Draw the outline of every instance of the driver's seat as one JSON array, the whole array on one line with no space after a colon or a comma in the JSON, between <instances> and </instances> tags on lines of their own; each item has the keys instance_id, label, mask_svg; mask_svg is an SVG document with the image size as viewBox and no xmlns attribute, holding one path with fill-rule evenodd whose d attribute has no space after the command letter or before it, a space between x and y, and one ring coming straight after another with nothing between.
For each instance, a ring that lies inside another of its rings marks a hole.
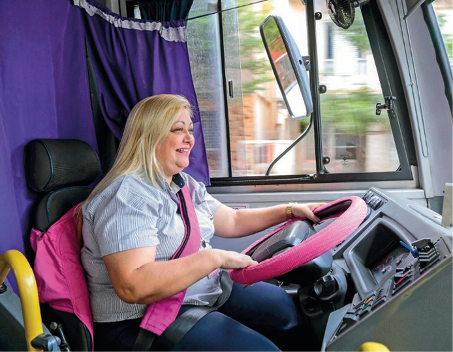
<instances>
[{"instance_id":1,"label":"driver's seat","mask_svg":"<svg viewBox=\"0 0 453 352\"><path fill-rule=\"evenodd\" d=\"M44 324L50 328L53 333L62 339L61 350L69 350L88 351L93 350L93 323L85 274L79 254L83 244L76 217L80 203L84 201L93 190L88 186L94 182L99 174L100 166L97 155L89 145L79 140L36 139L29 142L26 147L24 157L27 181L30 188L44 195L35 208L33 226L31 233L31 244L36 253L34 264L34 274L36 279ZM165 338L158 341L160 349L171 349L197 321L212 310L218 307L218 303L211 307L192 308L180 316L165 332ZM139 335L133 349L147 350L151 345L155 334L145 332Z\"/></svg>"},{"instance_id":2,"label":"driver's seat","mask_svg":"<svg viewBox=\"0 0 453 352\"><path fill-rule=\"evenodd\" d=\"M31 234L31 244L36 253L34 272L37 283L43 321L53 334L59 336L62 341L60 349L67 350L89 351L93 349L92 323L88 292L83 269L80 262L81 237L74 236L76 223L70 210L86 199L92 190L89 185L95 181L100 172L99 160L93 148L83 141L71 139L34 139L27 144L24 153L24 159L27 183L32 190L43 194L33 212L33 228Z\"/></svg>"}]
</instances>

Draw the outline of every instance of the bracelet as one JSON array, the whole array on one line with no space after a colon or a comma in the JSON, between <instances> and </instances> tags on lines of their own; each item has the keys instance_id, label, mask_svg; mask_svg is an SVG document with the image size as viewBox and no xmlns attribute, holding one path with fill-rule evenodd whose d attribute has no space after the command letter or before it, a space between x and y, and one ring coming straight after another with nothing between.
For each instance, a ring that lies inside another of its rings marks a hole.
<instances>
[{"instance_id":1,"label":"bracelet","mask_svg":"<svg viewBox=\"0 0 453 352\"><path fill-rule=\"evenodd\" d=\"M292 202L288 203L288 204L286 208L286 215L288 220L294 218L293 210L292 209L295 204L297 204L297 202Z\"/></svg>"}]
</instances>

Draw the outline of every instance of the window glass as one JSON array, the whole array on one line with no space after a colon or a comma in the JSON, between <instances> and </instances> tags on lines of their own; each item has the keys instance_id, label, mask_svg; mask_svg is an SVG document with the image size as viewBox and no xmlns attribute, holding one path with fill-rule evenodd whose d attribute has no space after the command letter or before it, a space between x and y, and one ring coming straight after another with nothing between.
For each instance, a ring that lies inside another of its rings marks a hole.
<instances>
[{"instance_id":1,"label":"window glass","mask_svg":"<svg viewBox=\"0 0 453 352\"><path fill-rule=\"evenodd\" d=\"M218 11L216 2L207 2L203 0L195 0L188 17L194 19L187 22L187 36L190 61L194 84L198 100L208 158L210 177L224 177L228 176L227 136L224 131L226 131L226 125L223 82L219 21L217 14L196 18L195 17Z\"/></svg>"},{"instance_id":2,"label":"window glass","mask_svg":"<svg viewBox=\"0 0 453 352\"><path fill-rule=\"evenodd\" d=\"M283 16L292 33L299 33L295 38L301 52L307 55L304 7L300 2L279 1L277 10L276 0L240 7L252 3L248 1L226 0L221 2L223 10L231 9L219 15L212 15L188 21L188 46L195 87L200 107L204 133L208 152L208 159L211 177L240 176L264 176L273 160L283 152L307 127L309 120L297 121L290 118L274 77L259 32L259 25L269 13L273 13ZM285 175L315 173L315 164L313 135L310 135L278 161L269 173L273 175L280 174ZM195 0L188 18L217 11L218 1L207 2L203 0ZM223 40L224 72L222 72L222 46L220 34ZM226 109L222 106L226 98ZM219 28L219 18L223 26Z\"/></svg>"},{"instance_id":3,"label":"window glass","mask_svg":"<svg viewBox=\"0 0 453 352\"><path fill-rule=\"evenodd\" d=\"M225 75L227 95L228 131L224 131L228 133L231 163L231 176L243 176L247 175L246 152L246 144L242 143L245 139L246 133L244 115L241 63L240 59L241 46L238 26L239 25L238 10L231 10L222 13L223 36L223 40L225 60ZM230 9L236 7L236 1L232 0L222 1L224 8Z\"/></svg>"},{"instance_id":4,"label":"window glass","mask_svg":"<svg viewBox=\"0 0 453 352\"><path fill-rule=\"evenodd\" d=\"M223 18L226 71L226 79L234 83L234 96L228 95L229 129L232 169L232 176L264 176L272 162L276 158L304 131L308 124L308 120L298 121L290 118L272 72L259 31L259 24L271 13L282 16L296 40L302 54L308 54L306 37L304 7L300 2L277 1L267 1L224 13ZM284 155L270 171L270 175L285 175L315 173L313 138L308 138ZM224 1L227 8L233 7L234 0Z\"/></svg>"},{"instance_id":5,"label":"window glass","mask_svg":"<svg viewBox=\"0 0 453 352\"><path fill-rule=\"evenodd\" d=\"M305 6L299 1L271 0L259 3L248 1L225 0L220 2L225 12L188 21L188 45L195 86L199 102L207 148L211 177L264 176L275 159L284 152L307 127L310 119L294 120L289 115L272 72L259 32L259 24L271 13L282 17L293 36L301 54L308 55L308 48ZM323 156L330 158L330 163L325 165L328 173L384 172L397 170L400 166L387 113L384 109L380 115L376 115L376 103L385 103L368 39L359 9L357 9L354 23L347 31L337 27L329 17L324 2L316 2L317 10L324 15L316 24L319 65L319 84L327 86L327 92L320 97L321 109ZM313 128L304 139L282 157L272 168L269 175L295 175L316 173L315 148ZM195 0L189 18L217 11L218 1Z\"/></svg>"},{"instance_id":6,"label":"window glass","mask_svg":"<svg viewBox=\"0 0 453 352\"><path fill-rule=\"evenodd\" d=\"M355 9L355 19L352 25L346 30L335 25L328 14L325 2L317 2L317 11L322 11L322 20L317 21L317 35L319 66L319 80L321 85L325 85L327 89L326 93L320 95L323 155L330 158L330 163L325 166L326 170L331 173L379 172L396 171L400 165L390 126L388 114L384 109L380 115L376 115L376 103L384 103L382 91L373 57L360 10Z\"/></svg>"}]
</instances>

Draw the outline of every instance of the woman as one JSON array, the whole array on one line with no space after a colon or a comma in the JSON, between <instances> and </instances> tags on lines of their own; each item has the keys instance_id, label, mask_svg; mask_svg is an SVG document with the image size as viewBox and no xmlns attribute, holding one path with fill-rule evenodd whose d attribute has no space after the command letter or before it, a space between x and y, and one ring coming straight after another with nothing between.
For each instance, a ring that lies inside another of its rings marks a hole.
<instances>
[{"instance_id":1,"label":"woman","mask_svg":"<svg viewBox=\"0 0 453 352\"><path fill-rule=\"evenodd\" d=\"M95 330L96 349L131 350L139 330L139 325L148 304L161 301L187 288L181 312L191 305L213 305L221 293L220 283L222 274L218 269L242 268L256 264L249 256L234 252L210 248L210 239L214 234L229 238L247 236L287 220L287 209L292 210L292 216L309 218L313 221L319 220L311 211L321 204L295 204L290 208L280 205L259 209L234 210L220 203L207 193L204 186L182 171L189 163L189 156L194 144L192 114L189 102L184 97L173 95L158 95L141 100L132 110L127 121L117 157L111 170L97 186L82 207L83 219L83 236L82 263L86 270ZM296 307L284 290L263 282L244 289L236 283L229 299L219 310L204 317L186 334L174 349L193 350L277 350L277 346L262 334L267 336L282 347L280 340L287 341L288 335L298 331L301 323ZM201 238L198 252L173 260L169 260L181 244L184 234L184 225L179 211L177 193L185 184L188 188L196 211Z\"/></svg>"}]
</instances>

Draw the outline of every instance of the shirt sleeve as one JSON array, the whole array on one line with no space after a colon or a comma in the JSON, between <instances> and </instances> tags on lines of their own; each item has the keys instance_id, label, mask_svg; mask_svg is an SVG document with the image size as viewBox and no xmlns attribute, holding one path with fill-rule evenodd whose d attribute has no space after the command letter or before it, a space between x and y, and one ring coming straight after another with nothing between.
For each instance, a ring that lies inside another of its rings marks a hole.
<instances>
[{"instance_id":1,"label":"shirt sleeve","mask_svg":"<svg viewBox=\"0 0 453 352\"><path fill-rule=\"evenodd\" d=\"M101 257L114 253L137 248L157 246L159 243L158 232L156 224L159 218L159 200L157 194L143 195L136 192L131 185L125 185L120 187L116 193L104 204L97 209L96 214L96 219L94 223L94 234L99 246Z\"/></svg>"},{"instance_id":2,"label":"shirt sleeve","mask_svg":"<svg viewBox=\"0 0 453 352\"><path fill-rule=\"evenodd\" d=\"M195 207L205 212L211 216L215 213L222 203L216 199L208 193L204 184L195 180L189 175L185 174L185 180L187 184L192 195L193 202Z\"/></svg>"}]
</instances>

